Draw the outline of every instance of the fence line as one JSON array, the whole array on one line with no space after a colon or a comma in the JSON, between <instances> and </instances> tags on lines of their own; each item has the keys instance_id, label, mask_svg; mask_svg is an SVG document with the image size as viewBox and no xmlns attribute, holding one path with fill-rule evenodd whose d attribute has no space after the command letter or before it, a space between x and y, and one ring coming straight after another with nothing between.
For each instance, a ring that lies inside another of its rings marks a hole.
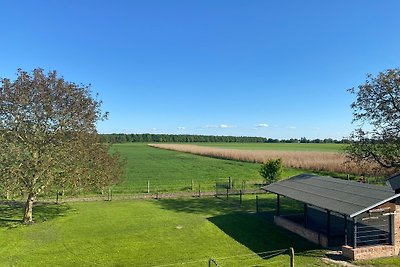
<instances>
[{"instance_id":1,"label":"fence line","mask_svg":"<svg viewBox=\"0 0 400 267\"><path fill-rule=\"evenodd\" d=\"M106 200L110 201L114 199L133 199L162 198L214 196L212 195L220 196L218 185L222 183L224 188L228 188L228 192L224 189L224 196L262 193L259 189L261 184L257 181L251 181L248 179L234 179L230 177L228 178L218 178L213 181L201 181L193 179L187 180L178 180L181 181L185 181L187 184L177 184L171 185L166 183L162 184L158 183L153 180L149 180L140 187L134 185L132 186L129 185L125 187L113 186L106 188L101 192L95 193L86 193L81 190L72 191L65 191L62 195L60 189L55 189L43 195L39 195L36 199L43 201L54 201L57 203L61 202L80 201ZM19 193L12 194L12 198L3 198L7 200L24 200L24 196Z\"/></svg>"},{"instance_id":2,"label":"fence line","mask_svg":"<svg viewBox=\"0 0 400 267\"><path fill-rule=\"evenodd\" d=\"M251 257L259 257L258 261L259 260L267 260L282 254L287 253L289 254L290 258L290 262L293 262L294 253L293 248L288 248L290 249L282 249L262 252L256 253L236 255L232 256L222 257L214 257L206 259L183 262L173 263L169 263L160 265L150 266L153 267L165 267L185 265L189 264L198 263L203 263L207 264L207 262L209 267L211 262L212 262L217 266L224 266L222 265L218 265L225 260L233 260L235 259L240 260L240 258ZM273 261L276 262L280 262L284 261L283 259L279 261ZM250 265L247 266L254 266L254 264ZM245 267L245 265L241 266ZM270 264L270 262L267 263Z\"/></svg>"}]
</instances>

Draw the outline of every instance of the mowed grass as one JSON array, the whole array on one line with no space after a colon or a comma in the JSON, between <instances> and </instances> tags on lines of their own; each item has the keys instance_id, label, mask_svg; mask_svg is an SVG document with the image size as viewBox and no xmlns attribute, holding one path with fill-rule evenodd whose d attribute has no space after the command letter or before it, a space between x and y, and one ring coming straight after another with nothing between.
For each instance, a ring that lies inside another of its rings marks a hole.
<instances>
[{"instance_id":1,"label":"mowed grass","mask_svg":"<svg viewBox=\"0 0 400 267\"><path fill-rule=\"evenodd\" d=\"M256 188L260 185L253 186L255 183L260 184L263 180L259 173L260 164L218 159L185 153L154 148L142 143L122 143L124 144L114 144L113 149L120 152L122 157L126 157L127 161L124 174L122 178L122 182L113 189L115 193L143 193L147 191L147 182L150 181L150 191L154 193L157 189L161 192L192 191L192 179L194 183L194 191L198 191L199 185L202 191L210 191L215 190L215 181L228 181L228 177L231 177L237 186L241 186L243 181L248 181L245 186ZM282 176L287 177L302 173L299 170L287 168Z\"/></svg>"},{"instance_id":2,"label":"mowed grass","mask_svg":"<svg viewBox=\"0 0 400 267\"><path fill-rule=\"evenodd\" d=\"M337 153L343 152L346 145L345 144L325 143L193 143L196 145L210 147L224 148L231 149L256 150L267 150L290 151L304 151L327 152L339 152Z\"/></svg>"},{"instance_id":3,"label":"mowed grass","mask_svg":"<svg viewBox=\"0 0 400 267\"><path fill-rule=\"evenodd\" d=\"M208 258L215 258L220 266L289 266L289 256L282 254L265 261L255 253L283 249L293 246L296 252L296 266L321 266L323 253L310 243L274 225L271 218L239 210L229 202L213 198L181 199L118 201L107 202L103 201L74 203L47 206L53 212L50 216L46 216L46 207L40 211L40 221L34 225L10 227L4 222L0 228L0 266L166 266L181 266L181 262L188 266L208 266ZM247 206L254 209L254 195L245 201ZM5 222L7 218L1 217L1 221ZM270 195L271 204L275 199ZM53 211L58 209L58 215Z\"/></svg>"}]
</instances>

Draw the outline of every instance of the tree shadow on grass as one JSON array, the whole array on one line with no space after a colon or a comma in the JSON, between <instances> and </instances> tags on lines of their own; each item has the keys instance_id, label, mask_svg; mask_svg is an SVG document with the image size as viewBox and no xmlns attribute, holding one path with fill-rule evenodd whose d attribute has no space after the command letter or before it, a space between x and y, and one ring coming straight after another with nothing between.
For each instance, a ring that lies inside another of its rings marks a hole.
<instances>
[{"instance_id":1,"label":"tree shadow on grass","mask_svg":"<svg viewBox=\"0 0 400 267\"><path fill-rule=\"evenodd\" d=\"M297 235L275 225L273 219L275 212L276 200L272 198L260 200L261 213L255 213L255 199L250 199L244 200L240 208L239 202L232 199L228 201L215 198L193 198L191 199L163 199L158 201L158 204L165 209L188 213L203 214L211 217L206 218L225 233L254 252L257 253L274 250L294 248L296 255L308 257L317 257L321 255L320 247L311 243ZM283 210L290 212L298 211L298 207L292 203L284 203Z\"/></svg>"},{"instance_id":2,"label":"tree shadow on grass","mask_svg":"<svg viewBox=\"0 0 400 267\"><path fill-rule=\"evenodd\" d=\"M226 202L214 197L205 197L201 198L189 198L167 199L159 199L157 203L164 209L177 211L180 212L199 214L209 214L211 215L216 214L220 214L229 213L235 211L236 207Z\"/></svg>"},{"instance_id":3,"label":"tree shadow on grass","mask_svg":"<svg viewBox=\"0 0 400 267\"><path fill-rule=\"evenodd\" d=\"M0 201L0 228L13 228L23 224L22 221L25 203L18 201ZM51 220L57 217L63 216L71 209L67 204L63 204L45 203L38 202L34 204L33 211L33 218L36 223L38 223L46 221Z\"/></svg>"},{"instance_id":4,"label":"tree shadow on grass","mask_svg":"<svg viewBox=\"0 0 400 267\"><path fill-rule=\"evenodd\" d=\"M298 236L286 230L279 227L274 224L270 215L266 217L255 214L237 212L229 214L215 216L207 219L228 235L237 241L250 249L256 253L293 247L297 253L304 253L318 248L319 247Z\"/></svg>"}]
</instances>

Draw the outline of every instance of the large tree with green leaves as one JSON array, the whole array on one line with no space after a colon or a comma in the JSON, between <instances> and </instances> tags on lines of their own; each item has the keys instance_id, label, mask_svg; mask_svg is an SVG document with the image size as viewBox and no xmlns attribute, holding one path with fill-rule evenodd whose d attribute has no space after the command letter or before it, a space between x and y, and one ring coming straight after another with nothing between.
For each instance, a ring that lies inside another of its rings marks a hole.
<instances>
[{"instance_id":1,"label":"large tree with green leaves","mask_svg":"<svg viewBox=\"0 0 400 267\"><path fill-rule=\"evenodd\" d=\"M107 147L100 143L96 129L96 122L106 118L107 114L103 114L100 109L101 102L93 98L89 86L85 86L66 81L63 77L58 77L56 71L52 71L47 74L41 69L36 69L29 73L18 69L16 80L12 81L6 78L0 79L0 150L1 158L0 169L1 189L7 196L16 191L26 197L26 202L23 221L27 223L32 222L32 209L35 199L38 195L50 190L72 191L78 189L95 190L117 182L121 174L121 168L118 154L110 155Z\"/></svg>"},{"instance_id":2,"label":"large tree with green leaves","mask_svg":"<svg viewBox=\"0 0 400 267\"><path fill-rule=\"evenodd\" d=\"M389 69L379 73L377 76L368 75L365 83L355 88L349 89L349 92L356 95L356 99L351 106L353 110L353 123L359 124L350 137L351 143L346 150L350 159L360 163L376 164L380 169L387 173L393 173L400 170L400 69Z\"/></svg>"}]
</instances>

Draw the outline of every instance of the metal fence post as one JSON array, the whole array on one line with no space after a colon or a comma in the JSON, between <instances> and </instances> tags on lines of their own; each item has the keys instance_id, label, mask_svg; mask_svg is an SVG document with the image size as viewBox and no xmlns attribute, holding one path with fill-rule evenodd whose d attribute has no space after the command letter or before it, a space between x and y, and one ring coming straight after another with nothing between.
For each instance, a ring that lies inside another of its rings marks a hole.
<instances>
[{"instance_id":1,"label":"metal fence post","mask_svg":"<svg viewBox=\"0 0 400 267\"><path fill-rule=\"evenodd\" d=\"M295 266L294 259L294 251L293 247L291 247L287 250L289 250L290 262L290 267L294 267Z\"/></svg>"},{"instance_id":2,"label":"metal fence post","mask_svg":"<svg viewBox=\"0 0 400 267\"><path fill-rule=\"evenodd\" d=\"M211 263L214 263L216 265L214 266L219 266L217 262L215 261L217 260L215 260L211 258L210 258L208 262L208 267L211 267Z\"/></svg>"},{"instance_id":3,"label":"metal fence post","mask_svg":"<svg viewBox=\"0 0 400 267\"><path fill-rule=\"evenodd\" d=\"M198 196L201 197L201 186L199 183Z\"/></svg>"}]
</instances>

